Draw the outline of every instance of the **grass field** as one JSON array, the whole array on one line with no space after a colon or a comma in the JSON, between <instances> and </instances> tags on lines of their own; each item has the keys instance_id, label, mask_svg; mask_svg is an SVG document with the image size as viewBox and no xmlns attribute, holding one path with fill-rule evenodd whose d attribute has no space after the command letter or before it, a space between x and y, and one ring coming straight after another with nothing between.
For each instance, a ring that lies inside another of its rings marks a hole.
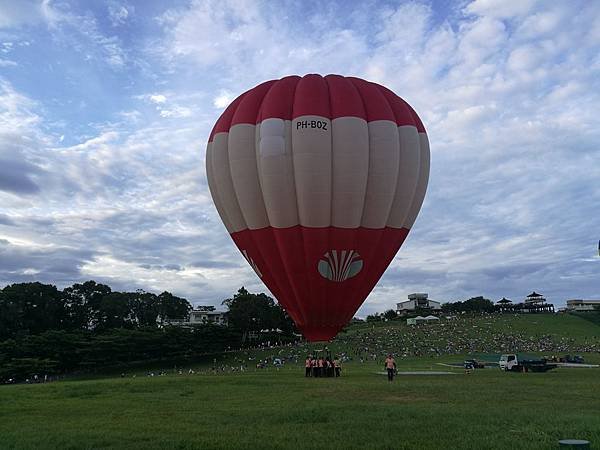
<instances>
[{"instance_id":1,"label":"grass field","mask_svg":"<svg viewBox=\"0 0 600 450\"><path fill-rule=\"evenodd\" d=\"M479 370L467 375L461 369L438 365L442 363L461 362L465 355L399 357L398 371L452 371L454 375L404 375L389 384L382 374L381 360L359 363L357 358L345 365L341 379L305 379L301 359L297 364L289 361L283 369L254 370L253 361L270 355L295 353L302 357L317 346L298 346L215 355L218 367L251 358L248 371L240 372L212 373L213 356L188 364L180 376L170 367L166 376L146 377L147 368L128 369L125 378L79 379L42 384L0 386L0 449L183 449L210 448L221 449L318 448L443 449L538 449L558 448L558 439L571 438L586 439L592 442L592 448L600 449L600 369L562 368L546 373L505 373L493 368ZM473 321L465 321L464 328L474 338L495 329L532 338L549 335L559 341L567 339L575 345L599 341L600 327L597 323L574 316L541 315L484 318L473 328ZM354 327L329 346L334 351L347 351L367 329L377 339L411 331L402 321ZM587 362L600 363L600 353L585 354ZM187 374L187 367L194 367L196 374ZM388 343L384 342L378 352L383 352Z\"/></svg>"},{"instance_id":2,"label":"grass field","mask_svg":"<svg viewBox=\"0 0 600 450\"><path fill-rule=\"evenodd\" d=\"M171 375L151 378L146 377L75 381L33 385L4 386L0 390L0 449L81 449L126 448L138 449L249 448L365 448L450 449L454 448L517 449L538 449L556 448L558 439L569 437L587 439L598 446L600 442L600 369L561 369L543 374L504 373L495 369L483 369L466 376L461 370L449 369L457 375L422 375L400 376L391 384L378 373L382 367L374 364L349 364L340 379L305 379L298 368L226 374ZM399 365L400 371L432 368L432 362L415 359ZM435 370L449 370L442 366L435 366Z\"/></svg>"}]
</instances>

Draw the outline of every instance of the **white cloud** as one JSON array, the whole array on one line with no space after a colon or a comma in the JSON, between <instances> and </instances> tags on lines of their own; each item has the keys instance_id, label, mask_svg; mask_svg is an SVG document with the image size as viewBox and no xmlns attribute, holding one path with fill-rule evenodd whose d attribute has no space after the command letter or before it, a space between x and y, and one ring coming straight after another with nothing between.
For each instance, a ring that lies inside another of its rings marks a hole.
<instances>
[{"instance_id":1,"label":"white cloud","mask_svg":"<svg viewBox=\"0 0 600 450\"><path fill-rule=\"evenodd\" d=\"M132 110L128 111L122 111L117 114L127 122L135 123L139 122L142 117L142 113L140 111L136 110Z\"/></svg>"},{"instance_id":2,"label":"white cloud","mask_svg":"<svg viewBox=\"0 0 600 450\"><path fill-rule=\"evenodd\" d=\"M121 69L128 60L120 39L117 35L108 35L103 32L95 16L89 11L78 12L73 6L63 3L56 3L49 0L30 0L18 1L8 0L8 7L13 13L9 14L7 27L17 27L23 25L33 26L40 22L46 25L54 43L70 52L76 52L81 54L85 60L96 60L101 61L114 69ZM20 47L32 45L29 40L30 34L23 34L23 38L19 43ZM2 10L4 3L0 2L0 28L2 28ZM23 15L24 20L18 20L10 17Z\"/></svg>"},{"instance_id":3,"label":"white cloud","mask_svg":"<svg viewBox=\"0 0 600 450\"><path fill-rule=\"evenodd\" d=\"M231 103L235 97L234 96L230 91L225 90L221 90L220 94L216 97L213 100L213 104L216 108L223 109Z\"/></svg>"},{"instance_id":4,"label":"white cloud","mask_svg":"<svg viewBox=\"0 0 600 450\"><path fill-rule=\"evenodd\" d=\"M192 114L192 110L186 107L180 106L175 106L169 109L160 109L160 116L164 118L181 118L190 117Z\"/></svg>"},{"instance_id":5,"label":"white cloud","mask_svg":"<svg viewBox=\"0 0 600 450\"><path fill-rule=\"evenodd\" d=\"M192 116L193 112L193 108L190 106L185 106L177 103L171 99L169 93L169 106L167 107L166 105L168 101L167 95L161 94L151 94L149 95L139 95L134 98L145 100L155 105L155 109L159 112L160 117L167 118L184 118ZM175 96L174 100L189 101L194 95L188 96Z\"/></svg>"},{"instance_id":6,"label":"white cloud","mask_svg":"<svg viewBox=\"0 0 600 450\"><path fill-rule=\"evenodd\" d=\"M545 37L558 30L558 28L564 20L569 18L571 16L571 12L568 8L564 11L556 7L560 4L556 3L553 10L537 12L527 17L520 26L520 33L526 36L541 37Z\"/></svg>"},{"instance_id":7,"label":"white cloud","mask_svg":"<svg viewBox=\"0 0 600 450\"><path fill-rule=\"evenodd\" d=\"M87 151L91 149L97 150L100 149L107 149L106 145L110 143L115 141L119 136L118 132L112 131L107 131L94 138L91 138L79 144L69 147L61 149L61 151L77 151L75 152Z\"/></svg>"},{"instance_id":8,"label":"white cloud","mask_svg":"<svg viewBox=\"0 0 600 450\"><path fill-rule=\"evenodd\" d=\"M538 67L541 59L543 59L543 55L540 48L537 48L532 45L525 45L515 48L510 54L507 63L507 67L511 70L518 73L523 72L530 71Z\"/></svg>"},{"instance_id":9,"label":"white cloud","mask_svg":"<svg viewBox=\"0 0 600 450\"><path fill-rule=\"evenodd\" d=\"M113 26L119 26L125 24L129 16L131 11L133 11L133 8L134 7L117 3L109 3L108 8L109 18Z\"/></svg>"},{"instance_id":10,"label":"white cloud","mask_svg":"<svg viewBox=\"0 0 600 450\"><path fill-rule=\"evenodd\" d=\"M375 36L379 44L388 48L393 48L396 54L396 58L407 61L422 53L422 47L430 30L429 23L431 16L431 9L419 3L406 3L397 7L397 9L384 12L380 25L381 29Z\"/></svg>"},{"instance_id":11,"label":"white cloud","mask_svg":"<svg viewBox=\"0 0 600 450\"><path fill-rule=\"evenodd\" d=\"M61 18L61 13L54 8L50 0L3 0L0 4L0 28L12 28L27 25L34 25L39 22L44 22L51 26Z\"/></svg>"},{"instance_id":12,"label":"white cloud","mask_svg":"<svg viewBox=\"0 0 600 450\"><path fill-rule=\"evenodd\" d=\"M155 95L150 95L150 97L149 98L152 103L161 104L165 103L167 99L166 98L164 95L160 94L153 94Z\"/></svg>"},{"instance_id":13,"label":"white cloud","mask_svg":"<svg viewBox=\"0 0 600 450\"><path fill-rule=\"evenodd\" d=\"M485 16L507 19L524 16L532 9L536 2L535 0L503 1L505 0L476 0L466 5L468 6L464 9L469 13Z\"/></svg>"},{"instance_id":14,"label":"white cloud","mask_svg":"<svg viewBox=\"0 0 600 450\"><path fill-rule=\"evenodd\" d=\"M361 37L350 29L331 29L317 39L309 34L294 33L289 18L282 17L273 9L260 2L209 1L205 2L193 2L189 8L170 10L160 18L166 34L166 41L156 46L155 53L161 56L175 70L182 58L186 65L191 62L203 68L216 64L224 69L218 74L223 83L234 77L236 85L227 86L229 90L241 89L240 81L256 82L268 77L282 76L296 72L306 73L313 72L336 73L342 64L351 72L360 65L359 60L367 58L367 45ZM356 59L356 64L350 64L349 55Z\"/></svg>"},{"instance_id":15,"label":"white cloud","mask_svg":"<svg viewBox=\"0 0 600 450\"><path fill-rule=\"evenodd\" d=\"M40 123L41 117L33 111L38 106L35 101L15 90L11 84L0 77L0 132L15 134L23 133L24 134L36 134L37 130L36 126Z\"/></svg>"},{"instance_id":16,"label":"white cloud","mask_svg":"<svg viewBox=\"0 0 600 450\"><path fill-rule=\"evenodd\" d=\"M86 57L103 61L110 66L116 69L123 68L127 60L126 52L123 49L120 39L116 36L107 36L99 30L96 19L90 15L84 16L73 16L69 17L68 23L76 32L79 36L75 37L71 36L66 39L77 49L86 55Z\"/></svg>"}]
</instances>

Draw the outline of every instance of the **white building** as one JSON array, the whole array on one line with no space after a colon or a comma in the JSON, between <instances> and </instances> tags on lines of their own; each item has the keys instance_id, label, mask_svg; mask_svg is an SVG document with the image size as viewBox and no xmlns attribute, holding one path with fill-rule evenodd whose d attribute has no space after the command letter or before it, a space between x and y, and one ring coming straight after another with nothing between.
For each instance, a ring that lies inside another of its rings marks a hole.
<instances>
[{"instance_id":1,"label":"white building","mask_svg":"<svg viewBox=\"0 0 600 450\"><path fill-rule=\"evenodd\" d=\"M397 314L402 315L408 314L414 312L418 309L428 309L434 311L441 311L441 303L433 300L429 299L427 293L414 293L408 295L408 300L403 302L397 303Z\"/></svg>"},{"instance_id":2,"label":"white building","mask_svg":"<svg viewBox=\"0 0 600 450\"><path fill-rule=\"evenodd\" d=\"M600 308L600 300L590 300L576 299L567 300L567 306L566 311L593 311L597 308Z\"/></svg>"},{"instance_id":3,"label":"white building","mask_svg":"<svg viewBox=\"0 0 600 450\"><path fill-rule=\"evenodd\" d=\"M189 322L192 324L203 324L212 323L220 325L227 325L227 313L224 311L214 311L192 310L190 313Z\"/></svg>"},{"instance_id":4,"label":"white building","mask_svg":"<svg viewBox=\"0 0 600 450\"><path fill-rule=\"evenodd\" d=\"M214 324L226 326L228 323L227 316L227 312L223 311L209 311L202 308L190 311L188 318L181 320L172 320L168 323L172 325L188 326L206 324Z\"/></svg>"}]
</instances>

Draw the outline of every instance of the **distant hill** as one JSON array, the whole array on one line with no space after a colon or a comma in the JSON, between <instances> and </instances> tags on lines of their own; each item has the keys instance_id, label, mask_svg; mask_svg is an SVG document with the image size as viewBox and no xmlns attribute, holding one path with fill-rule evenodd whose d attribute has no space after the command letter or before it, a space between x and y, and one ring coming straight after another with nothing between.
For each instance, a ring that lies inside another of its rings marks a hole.
<instances>
[{"instance_id":1,"label":"distant hill","mask_svg":"<svg viewBox=\"0 0 600 450\"><path fill-rule=\"evenodd\" d=\"M333 341L330 348L363 356L374 353L379 355L389 352L405 356L430 356L450 354L521 352L571 353L596 352L600 351L600 324L588 316L565 314L537 314L503 315L496 314L483 316L460 315L449 318L442 317L439 323L431 323L416 325L407 325L405 319L351 325Z\"/></svg>"}]
</instances>

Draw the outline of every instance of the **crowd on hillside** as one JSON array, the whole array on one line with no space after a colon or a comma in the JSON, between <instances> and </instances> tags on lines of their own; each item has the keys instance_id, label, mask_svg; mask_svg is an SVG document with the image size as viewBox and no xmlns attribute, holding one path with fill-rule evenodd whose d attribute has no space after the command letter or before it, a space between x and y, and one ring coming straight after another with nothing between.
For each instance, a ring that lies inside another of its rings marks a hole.
<instances>
[{"instance_id":1,"label":"crowd on hillside","mask_svg":"<svg viewBox=\"0 0 600 450\"><path fill-rule=\"evenodd\" d=\"M483 321L481 317L465 317L445 319L436 324L421 324L409 326L396 326L373 328L367 328L338 336L336 342L343 347L347 347L355 357L362 361L379 359L390 352L402 357L417 356L435 356L448 354L540 352L562 353L567 352L600 352L600 337L590 338L582 342L575 339L547 334L537 335L511 329L509 325L504 328L501 316L488 315Z\"/></svg>"}]
</instances>

